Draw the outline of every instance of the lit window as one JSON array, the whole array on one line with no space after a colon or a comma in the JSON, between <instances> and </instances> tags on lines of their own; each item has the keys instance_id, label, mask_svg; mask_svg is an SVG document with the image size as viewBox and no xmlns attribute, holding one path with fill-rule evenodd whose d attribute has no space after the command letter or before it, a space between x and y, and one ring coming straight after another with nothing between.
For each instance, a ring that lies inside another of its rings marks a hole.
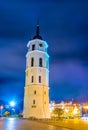
<instances>
[{"instance_id":1,"label":"lit window","mask_svg":"<svg viewBox=\"0 0 88 130\"><path fill-rule=\"evenodd\" d=\"M34 66L34 58L32 56L31 61L31 66Z\"/></svg>"},{"instance_id":2,"label":"lit window","mask_svg":"<svg viewBox=\"0 0 88 130\"><path fill-rule=\"evenodd\" d=\"M39 58L39 66L42 67L42 58Z\"/></svg>"},{"instance_id":3,"label":"lit window","mask_svg":"<svg viewBox=\"0 0 88 130\"><path fill-rule=\"evenodd\" d=\"M35 50L35 45L33 43L32 48L32 50Z\"/></svg>"},{"instance_id":4,"label":"lit window","mask_svg":"<svg viewBox=\"0 0 88 130\"><path fill-rule=\"evenodd\" d=\"M36 89L34 92L34 95L36 95Z\"/></svg>"},{"instance_id":5,"label":"lit window","mask_svg":"<svg viewBox=\"0 0 88 130\"><path fill-rule=\"evenodd\" d=\"M34 77L32 75L31 79L31 83L35 82L34 81Z\"/></svg>"},{"instance_id":6,"label":"lit window","mask_svg":"<svg viewBox=\"0 0 88 130\"><path fill-rule=\"evenodd\" d=\"M33 100L33 104L35 104L35 100Z\"/></svg>"},{"instance_id":7,"label":"lit window","mask_svg":"<svg viewBox=\"0 0 88 130\"><path fill-rule=\"evenodd\" d=\"M41 83L41 76L39 76L39 83Z\"/></svg>"}]
</instances>

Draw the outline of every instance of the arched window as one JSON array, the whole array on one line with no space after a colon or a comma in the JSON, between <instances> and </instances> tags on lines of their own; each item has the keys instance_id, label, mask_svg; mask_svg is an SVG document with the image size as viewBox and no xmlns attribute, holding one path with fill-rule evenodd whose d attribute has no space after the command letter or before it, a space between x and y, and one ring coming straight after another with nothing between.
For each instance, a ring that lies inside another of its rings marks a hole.
<instances>
[{"instance_id":1,"label":"arched window","mask_svg":"<svg viewBox=\"0 0 88 130\"><path fill-rule=\"evenodd\" d=\"M32 75L31 79L31 83L35 82L34 81L34 77Z\"/></svg>"},{"instance_id":2,"label":"arched window","mask_svg":"<svg viewBox=\"0 0 88 130\"><path fill-rule=\"evenodd\" d=\"M31 66L34 66L34 58L32 56L31 61Z\"/></svg>"},{"instance_id":3,"label":"arched window","mask_svg":"<svg viewBox=\"0 0 88 130\"><path fill-rule=\"evenodd\" d=\"M36 95L36 89L34 92L34 95Z\"/></svg>"},{"instance_id":4,"label":"arched window","mask_svg":"<svg viewBox=\"0 0 88 130\"><path fill-rule=\"evenodd\" d=\"M35 45L33 43L32 48L32 50L35 50Z\"/></svg>"},{"instance_id":5,"label":"arched window","mask_svg":"<svg viewBox=\"0 0 88 130\"><path fill-rule=\"evenodd\" d=\"M35 100L33 100L33 104L35 104Z\"/></svg>"},{"instance_id":6,"label":"arched window","mask_svg":"<svg viewBox=\"0 0 88 130\"><path fill-rule=\"evenodd\" d=\"M39 83L41 83L41 76L39 76Z\"/></svg>"},{"instance_id":7,"label":"arched window","mask_svg":"<svg viewBox=\"0 0 88 130\"><path fill-rule=\"evenodd\" d=\"M43 44L41 43L38 45L41 47L43 47Z\"/></svg>"},{"instance_id":8,"label":"arched window","mask_svg":"<svg viewBox=\"0 0 88 130\"><path fill-rule=\"evenodd\" d=\"M42 58L39 58L39 66L42 67Z\"/></svg>"}]
</instances>

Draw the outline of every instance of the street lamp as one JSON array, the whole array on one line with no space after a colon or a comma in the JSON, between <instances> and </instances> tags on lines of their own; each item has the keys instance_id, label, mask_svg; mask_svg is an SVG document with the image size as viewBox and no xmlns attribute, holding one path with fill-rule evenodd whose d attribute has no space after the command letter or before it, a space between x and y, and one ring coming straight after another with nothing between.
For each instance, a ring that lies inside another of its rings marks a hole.
<instances>
[{"instance_id":1,"label":"street lamp","mask_svg":"<svg viewBox=\"0 0 88 130\"><path fill-rule=\"evenodd\" d=\"M12 101L9 103L11 107L11 115L15 114L15 108L14 107L16 106L16 102Z\"/></svg>"},{"instance_id":2,"label":"street lamp","mask_svg":"<svg viewBox=\"0 0 88 130\"><path fill-rule=\"evenodd\" d=\"M17 104L13 101L11 101L10 104L11 107L13 107Z\"/></svg>"}]
</instances>

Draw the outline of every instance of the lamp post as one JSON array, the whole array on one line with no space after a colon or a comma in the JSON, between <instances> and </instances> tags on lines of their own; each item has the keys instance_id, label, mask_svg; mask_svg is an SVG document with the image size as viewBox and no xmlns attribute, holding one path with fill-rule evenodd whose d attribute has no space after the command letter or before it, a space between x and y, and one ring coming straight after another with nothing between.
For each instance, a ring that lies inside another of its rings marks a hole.
<instances>
[{"instance_id":1,"label":"lamp post","mask_svg":"<svg viewBox=\"0 0 88 130\"><path fill-rule=\"evenodd\" d=\"M15 108L14 108L16 105L17 104L13 101L12 101L9 103L11 107L11 112L12 110L11 115L14 113L15 113Z\"/></svg>"},{"instance_id":2,"label":"lamp post","mask_svg":"<svg viewBox=\"0 0 88 130\"><path fill-rule=\"evenodd\" d=\"M17 104L13 101L11 101L10 104L11 107L13 107Z\"/></svg>"}]
</instances>

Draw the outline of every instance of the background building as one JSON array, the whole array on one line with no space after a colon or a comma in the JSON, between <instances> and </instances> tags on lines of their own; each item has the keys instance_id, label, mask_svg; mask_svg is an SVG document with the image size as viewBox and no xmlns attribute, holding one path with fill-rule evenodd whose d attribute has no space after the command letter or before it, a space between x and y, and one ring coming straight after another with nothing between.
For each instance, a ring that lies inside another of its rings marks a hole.
<instances>
[{"instance_id":1,"label":"background building","mask_svg":"<svg viewBox=\"0 0 88 130\"><path fill-rule=\"evenodd\" d=\"M50 103L50 109L51 117L56 117L69 118L77 118L82 116L82 112L81 105L78 103L76 103L71 101L69 102L61 102L57 103L53 102Z\"/></svg>"}]
</instances>

